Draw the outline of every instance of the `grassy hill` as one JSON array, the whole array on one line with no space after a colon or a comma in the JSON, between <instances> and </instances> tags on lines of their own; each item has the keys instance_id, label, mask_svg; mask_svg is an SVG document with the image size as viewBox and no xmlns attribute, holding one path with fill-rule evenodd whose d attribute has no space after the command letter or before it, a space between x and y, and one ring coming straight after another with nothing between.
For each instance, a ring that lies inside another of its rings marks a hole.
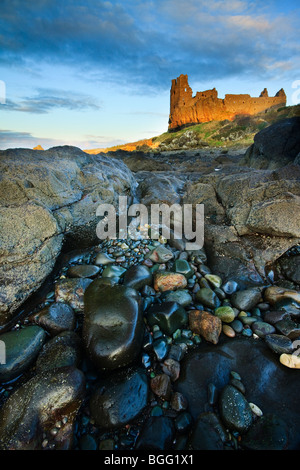
<instances>
[{"instance_id":1,"label":"grassy hill","mask_svg":"<svg viewBox=\"0 0 300 470\"><path fill-rule=\"evenodd\" d=\"M214 147L239 148L250 146L253 142L254 137L257 132L277 121L294 116L300 116L300 104L295 106L274 108L253 116L238 115L233 121L213 121L190 126L175 132L167 132L155 137L123 145L102 149L85 150L86 153L95 154L102 152L111 152L119 150L124 150L131 151L138 150L147 152L150 151L177 150L207 147Z\"/></svg>"}]
</instances>

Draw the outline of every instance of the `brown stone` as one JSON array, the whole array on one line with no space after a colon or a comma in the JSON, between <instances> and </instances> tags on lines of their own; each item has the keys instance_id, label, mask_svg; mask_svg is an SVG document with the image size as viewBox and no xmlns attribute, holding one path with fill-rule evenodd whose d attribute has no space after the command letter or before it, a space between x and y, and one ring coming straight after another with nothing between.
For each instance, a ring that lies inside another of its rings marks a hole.
<instances>
[{"instance_id":1,"label":"brown stone","mask_svg":"<svg viewBox=\"0 0 300 470\"><path fill-rule=\"evenodd\" d=\"M180 363L177 361L171 358L167 359L166 359L163 364L162 367L163 372L170 377L173 382L177 380L179 378L180 372Z\"/></svg>"},{"instance_id":2,"label":"brown stone","mask_svg":"<svg viewBox=\"0 0 300 470\"><path fill-rule=\"evenodd\" d=\"M160 272L155 273L154 278L154 288L156 291L165 292L163 291L173 290L186 287L187 283L186 277L183 274L164 271Z\"/></svg>"},{"instance_id":3,"label":"brown stone","mask_svg":"<svg viewBox=\"0 0 300 470\"><path fill-rule=\"evenodd\" d=\"M197 92L193 98L193 92L188 83L188 75L181 75L176 79L172 80L172 84L170 94L170 107L169 130L174 130L186 125L212 121L232 120L238 115L244 114L247 115L254 115L267 109L280 105L286 106L286 96L283 88L273 97L269 97L265 88L259 97L252 97L248 94L241 94L237 95L231 94L226 94L224 99L218 98L218 93L215 88L201 92Z\"/></svg>"},{"instance_id":4,"label":"brown stone","mask_svg":"<svg viewBox=\"0 0 300 470\"><path fill-rule=\"evenodd\" d=\"M186 410L188 408L188 404L187 400L184 396L184 395L179 392L174 392L171 397L171 403L170 401L171 407L172 409L178 411Z\"/></svg>"},{"instance_id":5,"label":"brown stone","mask_svg":"<svg viewBox=\"0 0 300 470\"><path fill-rule=\"evenodd\" d=\"M286 289L282 287L275 286L271 286L266 289L264 293L264 301L269 303L273 305L279 301L287 298L295 300L295 301L300 303L300 292L295 291L297 290Z\"/></svg>"},{"instance_id":6,"label":"brown stone","mask_svg":"<svg viewBox=\"0 0 300 470\"><path fill-rule=\"evenodd\" d=\"M222 321L216 316L204 311L194 310L189 311L189 326L193 333L200 334L205 340L214 344L217 344L222 330Z\"/></svg>"},{"instance_id":7,"label":"brown stone","mask_svg":"<svg viewBox=\"0 0 300 470\"><path fill-rule=\"evenodd\" d=\"M169 376L163 373L158 375L151 379L150 386L154 394L166 400L169 400L172 392L171 380Z\"/></svg>"}]
</instances>

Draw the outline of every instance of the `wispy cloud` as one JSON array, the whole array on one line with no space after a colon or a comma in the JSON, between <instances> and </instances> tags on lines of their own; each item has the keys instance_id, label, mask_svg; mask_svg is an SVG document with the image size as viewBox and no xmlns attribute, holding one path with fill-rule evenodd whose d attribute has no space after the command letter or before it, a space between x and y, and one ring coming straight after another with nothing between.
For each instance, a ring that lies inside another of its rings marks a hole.
<instances>
[{"instance_id":1,"label":"wispy cloud","mask_svg":"<svg viewBox=\"0 0 300 470\"><path fill-rule=\"evenodd\" d=\"M62 90L43 89L39 89L35 95L31 97L27 97L17 102L7 99L4 110L38 114L44 114L48 113L54 109L61 109L85 111L86 110L98 110L102 107L95 103L95 99L88 95L80 94Z\"/></svg>"}]
</instances>

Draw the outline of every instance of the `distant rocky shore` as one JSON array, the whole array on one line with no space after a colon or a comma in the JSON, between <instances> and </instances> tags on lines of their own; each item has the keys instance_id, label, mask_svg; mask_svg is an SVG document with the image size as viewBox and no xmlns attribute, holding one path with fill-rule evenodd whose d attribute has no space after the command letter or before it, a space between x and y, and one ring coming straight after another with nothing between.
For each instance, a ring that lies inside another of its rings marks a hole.
<instances>
[{"instance_id":1,"label":"distant rocky shore","mask_svg":"<svg viewBox=\"0 0 300 470\"><path fill-rule=\"evenodd\" d=\"M132 152L120 151L104 154L90 155L74 147L58 147L47 150L12 149L0 152L0 316L1 340L6 346L6 364L0 364L0 448L5 449L199 450L206 449L298 449L300 445L300 409L297 344L300 340L300 131L300 117L295 117L274 123L257 134L251 148L225 151L215 148L200 148L178 151ZM124 239L101 241L96 237L96 209L100 203L116 204L120 195L127 195L129 203L204 204L205 212L205 242L202 250L187 252L184 240L136 240Z\"/></svg>"}]
</instances>

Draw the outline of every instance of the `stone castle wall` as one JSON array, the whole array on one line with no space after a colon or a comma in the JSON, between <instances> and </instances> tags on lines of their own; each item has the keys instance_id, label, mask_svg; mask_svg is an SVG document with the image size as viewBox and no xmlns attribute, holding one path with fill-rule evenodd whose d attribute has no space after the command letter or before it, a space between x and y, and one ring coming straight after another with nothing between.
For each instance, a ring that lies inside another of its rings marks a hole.
<instances>
[{"instance_id":1,"label":"stone castle wall","mask_svg":"<svg viewBox=\"0 0 300 470\"><path fill-rule=\"evenodd\" d=\"M248 94L226 94L224 99L218 98L218 93L216 89L199 92L193 97L193 92L188 83L188 75L181 75L176 79L172 80L172 84L170 94L170 107L169 130L175 130L189 124L193 124L207 122L214 120L220 121L225 119L232 120L238 115L242 114L249 115L254 115L272 107L280 105L286 106L286 94L282 88L274 97L269 97L265 88L259 97L252 97Z\"/></svg>"}]
</instances>

